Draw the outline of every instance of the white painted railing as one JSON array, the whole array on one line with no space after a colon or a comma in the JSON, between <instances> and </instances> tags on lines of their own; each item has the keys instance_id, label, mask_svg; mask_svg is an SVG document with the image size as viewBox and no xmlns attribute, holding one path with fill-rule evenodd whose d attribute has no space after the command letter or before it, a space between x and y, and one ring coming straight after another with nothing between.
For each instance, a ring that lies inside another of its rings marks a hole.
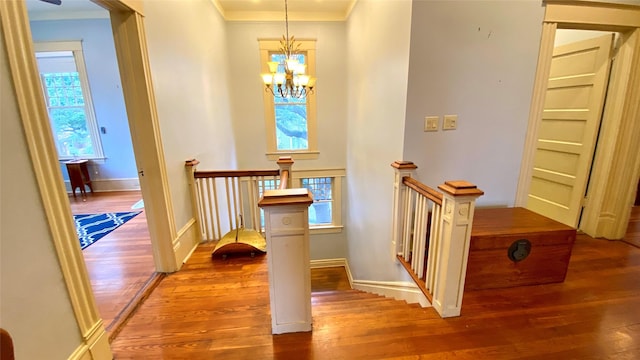
<instances>
[{"instance_id":1,"label":"white painted railing","mask_svg":"<svg viewBox=\"0 0 640 360\"><path fill-rule=\"evenodd\" d=\"M243 227L261 232L263 231L263 225L261 219L260 209L257 205L260 198L265 191L271 189L277 189L280 181L280 170L248 170L204 171L196 170L197 160L187 161L187 171L191 173L192 184L191 189L192 204L200 227L201 241L220 240L224 234L236 228Z\"/></svg>"},{"instance_id":2,"label":"white painted railing","mask_svg":"<svg viewBox=\"0 0 640 360\"><path fill-rule=\"evenodd\" d=\"M438 187L441 192L424 185L412 177L417 166L410 162L396 162L392 164L396 171L394 187L394 207L392 249L393 255L405 268L439 314L443 317L459 316L462 302L471 229L476 198L484 193L474 185L465 181L448 181Z\"/></svg>"}]
</instances>

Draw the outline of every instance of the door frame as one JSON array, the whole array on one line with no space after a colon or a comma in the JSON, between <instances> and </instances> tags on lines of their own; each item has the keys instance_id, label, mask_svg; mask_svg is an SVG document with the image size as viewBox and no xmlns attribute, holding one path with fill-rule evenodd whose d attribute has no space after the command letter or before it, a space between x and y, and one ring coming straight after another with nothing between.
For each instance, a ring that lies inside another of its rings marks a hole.
<instances>
[{"instance_id":1,"label":"door frame","mask_svg":"<svg viewBox=\"0 0 640 360\"><path fill-rule=\"evenodd\" d=\"M536 141L541 120L555 37L556 29L575 29L620 32L622 44L615 55L616 60L611 75L611 81L595 155L593 159L593 168L582 218L576 227L593 237L602 237L618 239L623 237L629 220L632 199L640 173L640 157L636 154L640 145L640 75L640 6L615 3L604 3L578 0L566 1L546 0L545 12L536 74L516 198L515 206L526 206L532 173Z\"/></svg>"},{"instance_id":2,"label":"door frame","mask_svg":"<svg viewBox=\"0 0 640 360\"><path fill-rule=\"evenodd\" d=\"M34 173L37 181L43 208L47 217L52 240L59 261L70 300L83 342L70 357L76 359L111 359L112 355L103 322L99 315L73 221L52 136L39 78L25 1L0 1L0 19L17 102ZM144 29L142 0L93 0L110 11L111 19L133 145L139 170L145 172L140 182L154 255L156 270L160 272L172 272L178 269L173 243L177 236L153 91Z\"/></svg>"}]
</instances>

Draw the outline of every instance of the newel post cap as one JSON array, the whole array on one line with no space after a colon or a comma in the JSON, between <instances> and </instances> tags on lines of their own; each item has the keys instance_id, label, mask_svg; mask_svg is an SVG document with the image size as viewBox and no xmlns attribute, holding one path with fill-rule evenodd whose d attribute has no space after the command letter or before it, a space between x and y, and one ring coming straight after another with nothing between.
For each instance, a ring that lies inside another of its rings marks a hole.
<instances>
[{"instance_id":1,"label":"newel post cap","mask_svg":"<svg viewBox=\"0 0 640 360\"><path fill-rule=\"evenodd\" d=\"M279 157L276 163L279 165L292 165L294 162L291 156L282 156L280 157Z\"/></svg>"},{"instance_id":2,"label":"newel post cap","mask_svg":"<svg viewBox=\"0 0 640 360\"><path fill-rule=\"evenodd\" d=\"M200 163L198 159L193 158L185 161L185 166L188 167L193 167L199 164Z\"/></svg>"},{"instance_id":3,"label":"newel post cap","mask_svg":"<svg viewBox=\"0 0 640 360\"><path fill-rule=\"evenodd\" d=\"M300 205L305 205L307 207L313 203L312 193L306 188L297 188L295 189L271 190L265 191L261 200L259 201L258 206L262 208L266 207L275 206Z\"/></svg>"},{"instance_id":4,"label":"newel post cap","mask_svg":"<svg viewBox=\"0 0 640 360\"><path fill-rule=\"evenodd\" d=\"M400 170L411 170L419 168L413 163L414 162L401 160L396 160L390 165L394 168Z\"/></svg>"},{"instance_id":5,"label":"newel post cap","mask_svg":"<svg viewBox=\"0 0 640 360\"><path fill-rule=\"evenodd\" d=\"M463 180L454 180L450 181L447 181L443 184L437 187L445 193L455 197L458 196L474 196L478 197L484 194L484 191L478 189L476 185L467 181Z\"/></svg>"}]
</instances>

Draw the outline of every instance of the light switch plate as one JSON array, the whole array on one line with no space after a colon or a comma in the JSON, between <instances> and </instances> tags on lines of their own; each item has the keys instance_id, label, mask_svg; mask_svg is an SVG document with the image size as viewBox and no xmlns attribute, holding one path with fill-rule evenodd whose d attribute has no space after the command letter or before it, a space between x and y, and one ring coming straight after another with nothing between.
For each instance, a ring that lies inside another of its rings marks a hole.
<instances>
[{"instance_id":1,"label":"light switch plate","mask_svg":"<svg viewBox=\"0 0 640 360\"><path fill-rule=\"evenodd\" d=\"M434 131L438 131L439 123L439 116L427 116L426 118L425 116L424 130L425 132Z\"/></svg>"},{"instance_id":2,"label":"light switch plate","mask_svg":"<svg viewBox=\"0 0 640 360\"><path fill-rule=\"evenodd\" d=\"M443 130L455 130L457 127L457 115L445 115L444 118L443 126Z\"/></svg>"}]
</instances>

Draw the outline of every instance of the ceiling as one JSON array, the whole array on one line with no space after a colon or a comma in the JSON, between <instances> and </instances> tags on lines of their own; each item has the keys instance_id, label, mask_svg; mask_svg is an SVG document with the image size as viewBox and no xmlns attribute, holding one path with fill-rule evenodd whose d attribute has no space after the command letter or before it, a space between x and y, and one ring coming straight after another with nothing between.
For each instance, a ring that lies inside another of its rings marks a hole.
<instances>
[{"instance_id":1,"label":"ceiling","mask_svg":"<svg viewBox=\"0 0 640 360\"><path fill-rule=\"evenodd\" d=\"M285 16L285 0L210 0L227 21L283 21ZM289 21L345 21L357 0L287 0ZM89 0L62 0L62 5L55 5L39 0L26 0L29 15L31 20L95 18L108 18L108 12ZM175 1L194 1L192 0L171 0ZM154 0L158 1L168 1L166 0Z\"/></svg>"}]
</instances>

